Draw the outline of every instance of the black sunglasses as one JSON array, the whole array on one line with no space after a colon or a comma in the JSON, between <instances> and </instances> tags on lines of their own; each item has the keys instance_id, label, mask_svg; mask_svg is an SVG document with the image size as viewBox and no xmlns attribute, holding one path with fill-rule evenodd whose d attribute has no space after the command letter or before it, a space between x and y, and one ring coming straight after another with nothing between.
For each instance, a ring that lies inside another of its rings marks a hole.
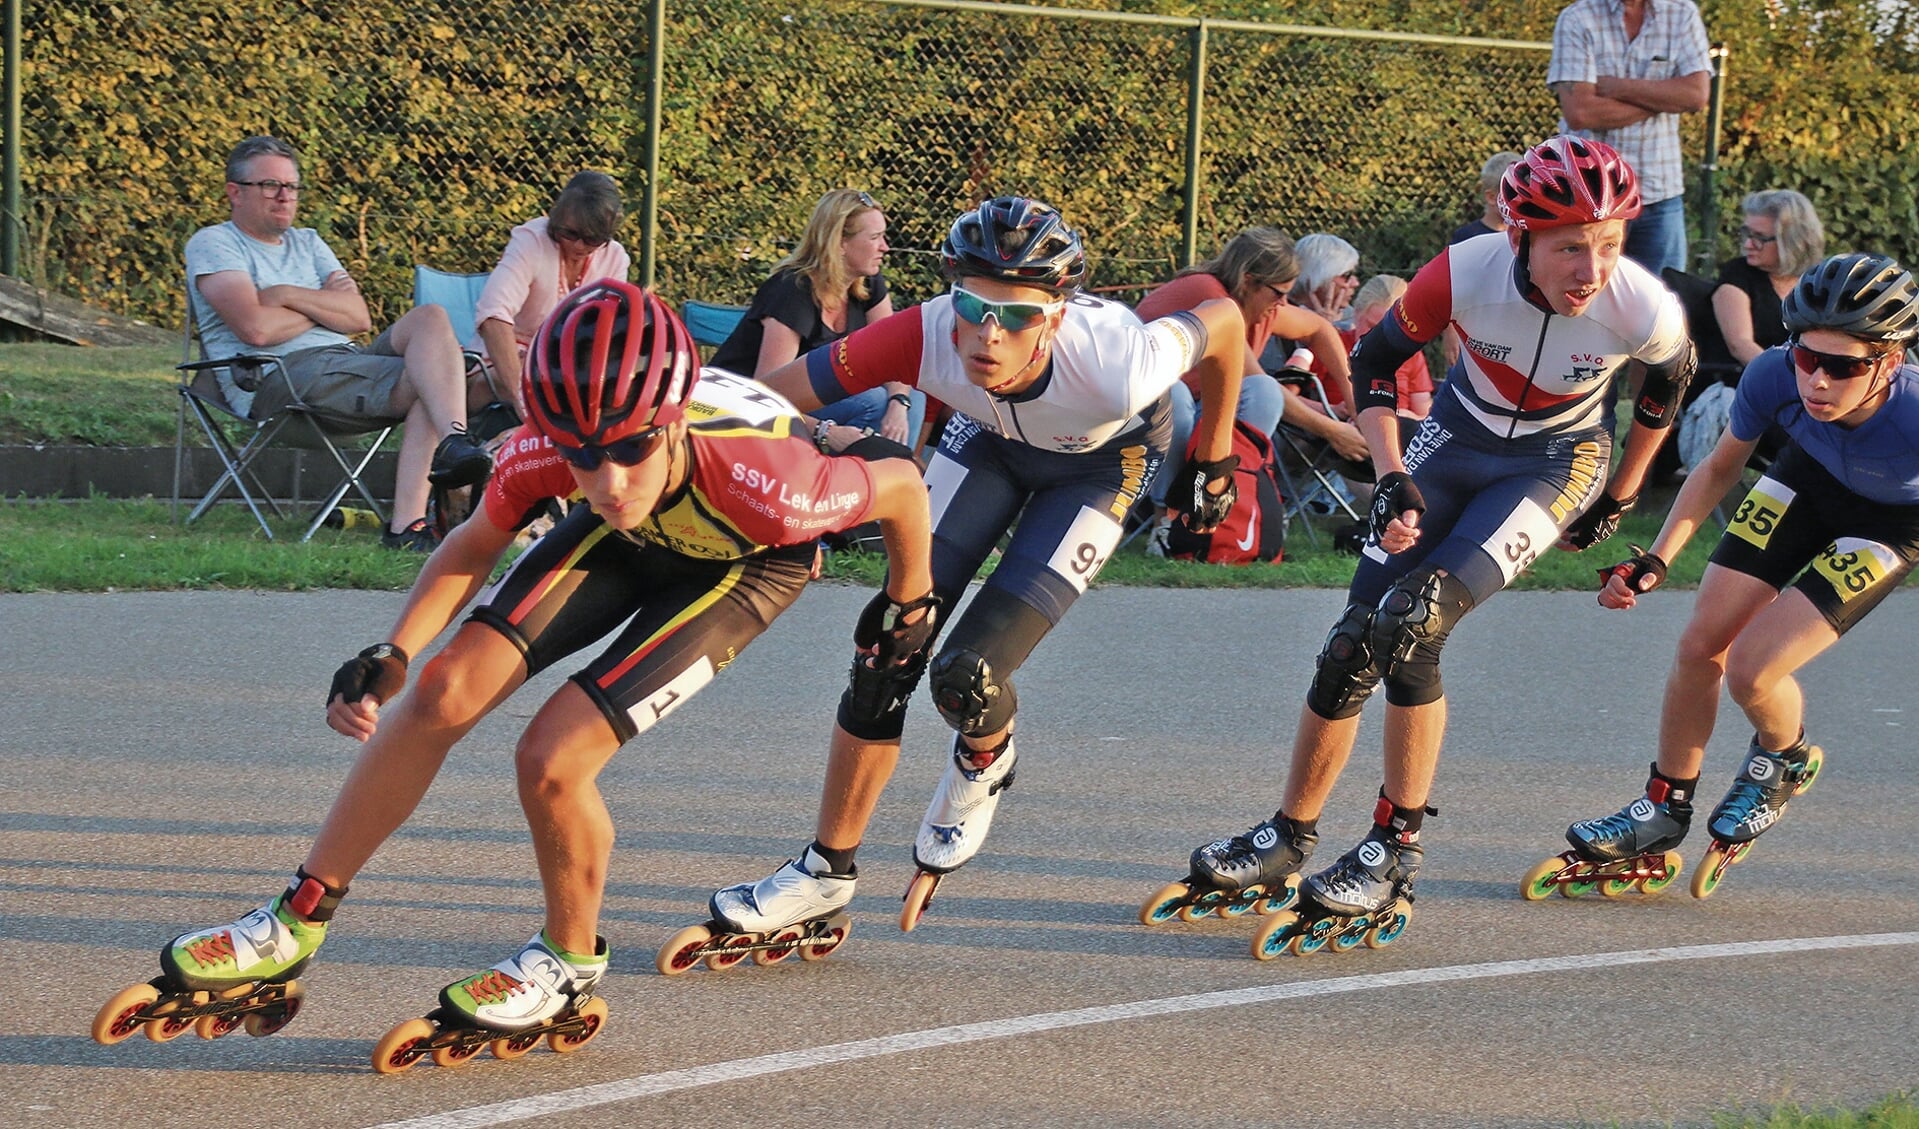
<instances>
[{"instance_id":1,"label":"black sunglasses","mask_svg":"<svg viewBox=\"0 0 1919 1129\"><path fill-rule=\"evenodd\" d=\"M610 461L621 466L631 467L638 465L654 454L666 432L665 427L654 427L630 437L601 446L588 445L573 447L555 444L562 458L572 466L590 472L598 469L603 462Z\"/></svg>"},{"instance_id":2,"label":"black sunglasses","mask_svg":"<svg viewBox=\"0 0 1919 1129\"><path fill-rule=\"evenodd\" d=\"M557 242L564 241L571 241L578 242L591 249L596 249L605 245L610 241L605 238L590 238L571 228L549 225L548 232L551 238Z\"/></svg>"},{"instance_id":3,"label":"black sunglasses","mask_svg":"<svg viewBox=\"0 0 1919 1129\"><path fill-rule=\"evenodd\" d=\"M1797 368L1808 373L1823 370L1831 379L1841 381L1850 380L1867 374L1887 353L1874 351L1862 356L1821 352L1803 345L1795 336L1789 343L1792 361Z\"/></svg>"}]
</instances>

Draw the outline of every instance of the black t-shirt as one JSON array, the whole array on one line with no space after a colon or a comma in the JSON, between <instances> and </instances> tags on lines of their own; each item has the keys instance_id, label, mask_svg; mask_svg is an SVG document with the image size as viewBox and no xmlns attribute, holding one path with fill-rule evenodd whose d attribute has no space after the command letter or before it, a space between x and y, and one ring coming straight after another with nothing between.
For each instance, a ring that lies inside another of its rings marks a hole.
<instances>
[{"instance_id":1,"label":"black t-shirt","mask_svg":"<svg viewBox=\"0 0 1919 1129\"><path fill-rule=\"evenodd\" d=\"M790 328L800 339L799 356L866 325L868 312L888 295L884 276L877 274L867 279L868 297L861 301L849 293L844 331L836 332L822 322L820 307L805 277L790 269L776 272L760 287L737 327L707 362L712 366L753 377L764 335L763 320L769 317Z\"/></svg>"},{"instance_id":2,"label":"black t-shirt","mask_svg":"<svg viewBox=\"0 0 1919 1129\"><path fill-rule=\"evenodd\" d=\"M1751 303L1753 339L1763 349L1784 343L1789 335L1783 324L1782 303L1767 274L1740 257L1728 260L1719 267L1718 283L1729 285L1747 294Z\"/></svg>"}]
</instances>

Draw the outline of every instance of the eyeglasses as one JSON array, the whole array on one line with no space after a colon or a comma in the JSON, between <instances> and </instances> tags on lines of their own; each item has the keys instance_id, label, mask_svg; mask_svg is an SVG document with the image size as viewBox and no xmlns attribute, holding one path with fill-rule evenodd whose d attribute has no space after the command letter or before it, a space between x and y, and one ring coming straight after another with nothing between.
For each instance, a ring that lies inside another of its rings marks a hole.
<instances>
[{"instance_id":1,"label":"eyeglasses","mask_svg":"<svg viewBox=\"0 0 1919 1129\"><path fill-rule=\"evenodd\" d=\"M571 465L587 472L596 471L605 460L626 467L637 466L655 453L667 431L664 427L655 427L603 446L586 445L575 447L554 444L563 459Z\"/></svg>"},{"instance_id":2,"label":"eyeglasses","mask_svg":"<svg viewBox=\"0 0 1919 1129\"><path fill-rule=\"evenodd\" d=\"M1065 307L1065 300L1046 303L1016 302L992 302L956 285L951 290L954 312L962 319L972 324L983 326L989 316L1005 331L1015 333L1030 329Z\"/></svg>"},{"instance_id":3,"label":"eyeglasses","mask_svg":"<svg viewBox=\"0 0 1919 1129\"><path fill-rule=\"evenodd\" d=\"M548 235L557 242L567 241L579 243L590 249L596 249L605 245L610 241L606 238L590 238L573 229L549 224Z\"/></svg>"},{"instance_id":4,"label":"eyeglasses","mask_svg":"<svg viewBox=\"0 0 1919 1129\"><path fill-rule=\"evenodd\" d=\"M1886 354L1882 352L1871 352L1863 356L1827 353L1811 349L1801 344L1798 337L1790 339L1791 360L1797 368L1808 373L1822 370L1833 380L1842 381L1854 379L1871 371Z\"/></svg>"},{"instance_id":5,"label":"eyeglasses","mask_svg":"<svg viewBox=\"0 0 1919 1129\"><path fill-rule=\"evenodd\" d=\"M252 181L231 181L235 185L258 188L263 196L278 197L283 192L290 197L297 198L306 186L299 182L286 182L273 179Z\"/></svg>"},{"instance_id":6,"label":"eyeglasses","mask_svg":"<svg viewBox=\"0 0 1919 1129\"><path fill-rule=\"evenodd\" d=\"M1764 235L1748 227L1742 226L1738 232L1741 243L1751 243L1761 246L1765 246L1777 242L1778 235Z\"/></svg>"}]
</instances>

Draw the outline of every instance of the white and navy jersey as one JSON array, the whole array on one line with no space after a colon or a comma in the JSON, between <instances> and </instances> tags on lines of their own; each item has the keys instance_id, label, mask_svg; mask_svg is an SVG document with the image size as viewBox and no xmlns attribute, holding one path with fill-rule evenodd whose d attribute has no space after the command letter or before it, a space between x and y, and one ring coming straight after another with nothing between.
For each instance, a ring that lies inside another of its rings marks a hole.
<instances>
[{"instance_id":1,"label":"white and navy jersey","mask_svg":"<svg viewBox=\"0 0 1919 1129\"><path fill-rule=\"evenodd\" d=\"M1462 342L1460 357L1435 403L1434 412L1452 431L1478 430L1498 439L1552 436L1610 426L1614 378L1630 359L1657 366L1672 361L1684 346L1688 331L1679 301L1652 273L1631 260L1620 259L1608 284L1581 316L1561 316L1522 296L1516 284L1515 257L1505 233L1493 233L1450 246L1420 270L1379 329L1421 346L1452 325Z\"/></svg>"},{"instance_id":2,"label":"white and navy jersey","mask_svg":"<svg viewBox=\"0 0 1919 1129\"><path fill-rule=\"evenodd\" d=\"M912 384L1004 438L1042 450L1069 453L1093 451L1147 423L1150 410L1205 352L1207 331L1196 316L1182 312L1144 324L1126 306L1082 295L1069 300L1045 373L1030 388L1009 396L994 395L969 381L954 343L956 323L950 295L942 295L863 328L807 355L807 373L815 393L826 404L891 381Z\"/></svg>"}]
</instances>

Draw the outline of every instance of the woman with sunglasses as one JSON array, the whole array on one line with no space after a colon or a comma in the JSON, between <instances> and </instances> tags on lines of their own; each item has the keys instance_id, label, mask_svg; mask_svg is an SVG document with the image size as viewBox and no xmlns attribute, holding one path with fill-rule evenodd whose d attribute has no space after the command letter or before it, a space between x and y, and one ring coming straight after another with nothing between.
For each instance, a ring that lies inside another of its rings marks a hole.
<instances>
[{"instance_id":1,"label":"woman with sunglasses","mask_svg":"<svg viewBox=\"0 0 1919 1129\"><path fill-rule=\"evenodd\" d=\"M1805 739L1803 692L1792 674L1834 644L1900 584L1919 558L1919 369L1905 362L1919 328L1919 289L1910 273L1884 254L1848 254L1828 258L1806 273L1781 305L1789 342L1759 354L1740 378L1729 427L1709 457L1685 480L1652 547L1602 573L1601 606L1625 610L1664 579L1668 567L1741 474L1762 434L1776 425L1790 440L1735 512L1710 559L1667 681L1655 761L1645 795L1614 815L1574 823L1566 833L1574 851L1541 865L1527 880L1528 896L1544 897L1557 885L1672 872L1692 815L1692 799L1725 684L1755 731L1735 782L1709 818L1712 845L1691 886L1703 898L1819 772L1824 753Z\"/></svg>"},{"instance_id":2,"label":"woman with sunglasses","mask_svg":"<svg viewBox=\"0 0 1919 1129\"><path fill-rule=\"evenodd\" d=\"M955 732L947 764L914 845L919 874L909 893L901 927L913 928L938 877L961 866L980 849L1002 793L1014 780L1015 672L1066 613L1119 543L1122 521L1165 460L1171 424L1167 392L1186 371L1199 366L1203 412L1197 456L1185 483L1205 529L1222 519L1232 504L1230 440L1246 334L1237 305L1222 298L1144 325L1126 307L1076 293L1086 273L1082 240L1053 207L1030 199L1005 195L958 217L939 252L952 290L797 360L771 375L766 383L805 412L890 380L910 383L954 409L925 474L933 501L933 594L951 608L1010 528L1012 539L929 666L934 704ZM920 672L904 669L882 686L856 676L837 717L816 838L800 858L761 882L722 889L712 898L713 917L742 931L771 929L847 902L853 894L855 850L898 759L904 716Z\"/></svg>"},{"instance_id":3,"label":"woman with sunglasses","mask_svg":"<svg viewBox=\"0 0 1919 1129\"><path fill-rule=\"evenodd\" d=\"M366 744L305 861L281 895L233 923L182 935L161 952L166 979L180 993L254 991L285 1021L299 997L289 982L312 958L350 881L416 806L454 743L530 678L616 630L608 645L537 709L517 747L514 764L545 894L545 927L505 962L446 986L437 1012L394 1029L375 1051L376 1070L399 1071L429 1052L445 1066L490 1045L502 1057L517 1057L544 1033L578 1044L595 1034L607 1011L592 995L607 966L607 943L596 933L614 827L594 780L616 751L700 690L803 591L819 535L877 520L889 555L889 581L860 621L868 662L919 664L933 624L927 496L915 463L908 457L825 457L790 406L743 378L700 368L691 334L653 293L607 279L573 292L535 336L523 388L529 415L496 466L481 512L454 529L424 567L390 636L340 667L328 696L328 725ZM586 501L518 558L390 711L381 706L405 685L409 664L478 593L518 531L552 498L577 493ZM152 996L117 998L102 1013L95 1037L126 1038Z\"/></svg>"},{"instance_id":4,"label":"woman with sunglasses","mask_svg":"<svg viewBox=\"0 0 1919 1129\"><path fill-rule=\"evenodd\" d=\"M1751 193L1742 200L1743 222L1738 234L1740 255L1721 264L1712 302L1715 319L1729 351L1740 366L1748 365L1767 349L1783 343L1787 333L1781 315L1781 301L1794 290L1802 274L1824 258L1824 229L1810 200L1798 192L1782 189Z\"/></svg>"},{"instance_id":5,"label":"woman with sunglasses","mask_svg":"<svg viewBox=\"0 0 1919 1129\"><path fill-rule=\"evenodd\" d=\"M475 319L484 355L501 387L518 399L525 353L536 332L563 297L592 279L628 279L632 262L626 250L614 237L622 221L623 206L617 183L605 173L587 170L574 174L554 200L547 215L515 227L497 265L487 279L475 306ZM516 413L524 419L524 407L515 402Z\"/></svg>"},{"instance_id":6,"label":"woman with sunglasses","mask_svg":"<svg viewBox=\"0 0 1919 1129\"><path fill-rule=\"evenodd\" d=\"M882 267L888 249L886 217L873 197L864 192L842 188L829 191L818 202L793 254L775 265L772 275L761 285L736 329L711 357L710 366L761 379L801 355L889 316L893 311ZM904 382L892 382L812 413L815 418L876 433L895 442L916 446L925 414L925 399Z\"/></svg>"}]
</instances>

